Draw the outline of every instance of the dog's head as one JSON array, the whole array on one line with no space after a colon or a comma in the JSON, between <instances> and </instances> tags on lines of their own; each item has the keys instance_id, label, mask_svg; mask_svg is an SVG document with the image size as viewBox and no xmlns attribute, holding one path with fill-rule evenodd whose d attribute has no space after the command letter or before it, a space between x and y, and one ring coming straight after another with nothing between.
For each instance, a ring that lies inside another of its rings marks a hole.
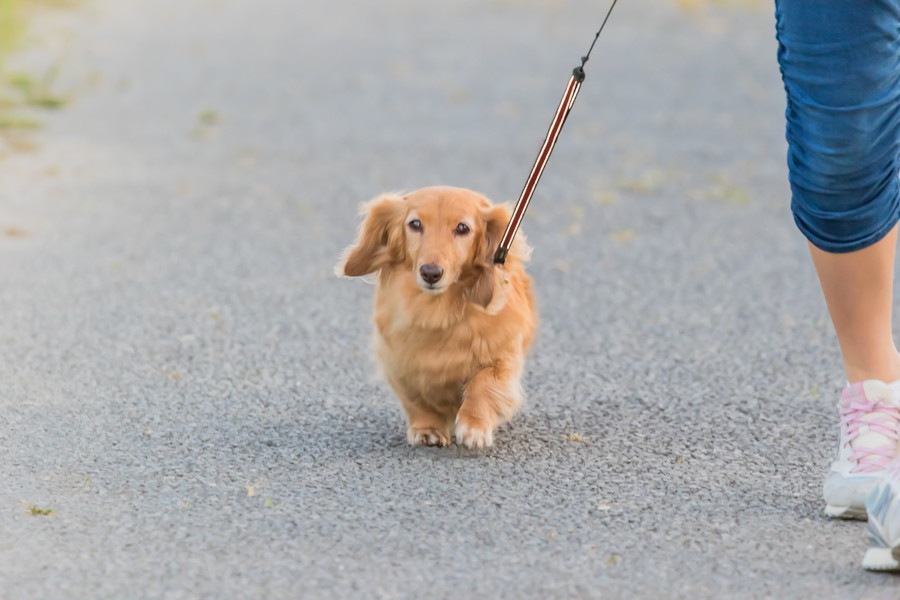
<instances>
[{"instance_id":1,"label":"dog's head","mask_svg":"<svg viewBox=\"0 0 900 600\"><path fill-rule=\"evenodd\" d=\"M362 206L364 218L355 244L348 249L336 270L338 275L356 277L391 268L409 268L420 290L425 294L439 295L453 288L460 289L474 302L486 307L494 296L497 277L493 256L510 217L509 209L503 205L494 206L485 197L465 189L449 187L428 187L405 195L383 194ZM527 260L528 249L521 236L516 242L508 260Z\"/></svg>"}]
</instances>

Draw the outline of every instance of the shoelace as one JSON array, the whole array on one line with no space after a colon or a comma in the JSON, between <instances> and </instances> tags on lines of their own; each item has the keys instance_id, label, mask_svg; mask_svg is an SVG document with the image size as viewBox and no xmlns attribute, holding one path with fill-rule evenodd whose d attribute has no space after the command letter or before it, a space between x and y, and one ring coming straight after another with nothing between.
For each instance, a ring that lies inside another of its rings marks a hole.
<instances>
[{"instance_id":1,"label":"shoelace","mask_svg":"<svg viewBox=\"0 0 900 600\"><path fill-rule=\"evenodd\" d=\"M845 431L845 441L850 443L861 435L863 426L869 431L883 435L896 443L900 438L900 411L897 407L883 403L876 399L864 398L860 400L854 400L840 410L841 416L841 424ZM890 444L872 448L856 448L851 445L852 452L848 460L857 464L850 472L874 472L883 470L892 458L895 452L895 446ZM863 421L862 417L878 413L886 415L888 419Z\"/></svg>"}]
</instances>

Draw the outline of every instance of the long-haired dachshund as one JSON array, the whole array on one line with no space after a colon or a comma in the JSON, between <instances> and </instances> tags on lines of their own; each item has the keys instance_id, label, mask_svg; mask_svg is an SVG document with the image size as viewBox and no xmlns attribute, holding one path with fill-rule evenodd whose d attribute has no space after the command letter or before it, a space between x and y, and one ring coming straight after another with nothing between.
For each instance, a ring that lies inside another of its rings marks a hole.
<instances>
[{"instance_id":1,"label":"long-haired dachshund","mask_svg":"<svg viewBox=\"0 0 900 600\"><path fill-rule=\"evenodd\" d=\"M494 429L511 418L524 402L521 379L526 353L536 332L537 317L530 278L523 267L532 252L520 232L502 267L493 264L492 258L510 216L507 206L491 204L485 197L469 190L451 187L428 187L404 195L384 193L362 206L363 219L356 242L346 250L335 270L339 276L357 277L376 273L374 311L375 349L383 375L399 397L408 419L407 438L411 445L444 446L450 444L452 430L457 443L472 449L492 445Z\"/></svg>"}]
</instances>

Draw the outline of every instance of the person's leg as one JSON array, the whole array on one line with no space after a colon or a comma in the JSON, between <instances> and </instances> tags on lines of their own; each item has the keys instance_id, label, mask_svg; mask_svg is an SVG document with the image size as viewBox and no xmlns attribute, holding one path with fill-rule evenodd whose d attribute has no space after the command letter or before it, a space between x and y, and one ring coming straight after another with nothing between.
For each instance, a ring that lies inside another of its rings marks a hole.
<instances>
[{"instance_id":1,"label":"person's leg","mask_svg":"<svg viewBox=\"0 0 900 600\"><path fill-rule=\"evenodd\" d=\"M847 381L853 382L875 379L887 382L900 381L900 360L892 334L893 287L897 232L896 225L890 233L877 243L852 253L827 253L809 242L809 247L841 349Z\"/></svg>"},{"instance_id":2,"label":"person's leg","mask_svg":"<svg viewBox=\"0 0 900 600\"><path fill-rule=\"evenodd\" d=\"M865 518L865 496L883 474L885 464L897 452L900 433L900 365L892 336L893 277L900 195L900 0L871 0L863 4L852 0L776 0L778 57L787 97L786 132L794 220L810 244L811 252L842 351L849 383L840 398L841 430L838 451L825 482L826 515Z\"/></svg>"},{"instance_id":3,"label":"person's leg","mask_svg":"<svg viewBox=\"0 0 900 600\"><path fill-rule=\"evenodd\" d=\"M861 382L846 388L838 405L841 416L841 444L825 482L826 515L845 518L865 518L870 515L866 499L880 478L884 463L897 453L900 434L900 412L897 408L898 385L884 386L880 382L897 382L900 378L900 361L892 334L893 285L897 235L896 225L888 235L871 246L849 253L828 253L809 243L810 250L841 349L847 381ZM872 559L880 551L872 550L863 565L886 564ZM880 510L882 520L897 512Z\"/></svg>"}]
</instances>

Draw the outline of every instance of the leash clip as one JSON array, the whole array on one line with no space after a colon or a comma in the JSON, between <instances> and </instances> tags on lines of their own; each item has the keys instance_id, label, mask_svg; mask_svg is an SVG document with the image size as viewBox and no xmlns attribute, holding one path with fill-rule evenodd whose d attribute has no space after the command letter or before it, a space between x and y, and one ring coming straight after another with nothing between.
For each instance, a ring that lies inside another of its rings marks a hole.
<instances>
[{"instance_id":1,"label":"leash clip","mask_svg":"<svg viewBox=\"0 0 900 600\"><path fill-rule=\"evenodd\" d=\"M585 72L583 67L585 60L583 57L583 62L581 66L578 66L573 69L572 75L578 83L582 83L585 79Z\"/></svg>"}]
</instances>

